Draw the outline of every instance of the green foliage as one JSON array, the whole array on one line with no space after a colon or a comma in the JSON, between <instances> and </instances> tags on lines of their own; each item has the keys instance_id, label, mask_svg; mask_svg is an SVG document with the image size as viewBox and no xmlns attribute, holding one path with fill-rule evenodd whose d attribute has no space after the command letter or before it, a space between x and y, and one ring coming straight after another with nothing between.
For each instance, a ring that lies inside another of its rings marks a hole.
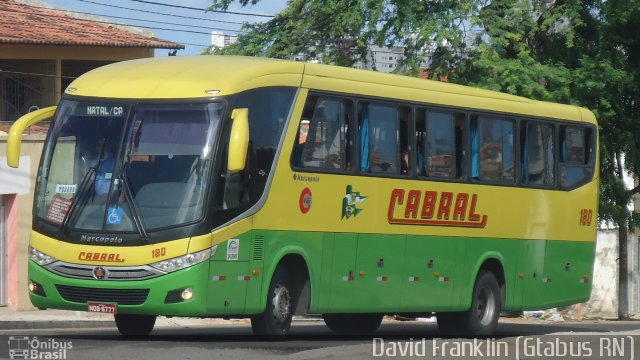
<instances>
[{"instance_id":1,"label":"green foliage","mask_svg":"<svg viewBox=\"0 0 640 360\"><path fill-rule=\"evenodd\" d=\"M265 23L243 26L246 31L235 45L210 53L235 54L281 58L315 59L343 66L352 66L359 61L370 64L368 49L370 45L403 47L405 58L401 64L404 73L412 76L425 69L433 79L446 75L451 82L471 85L541 100L573 104L589 108L595 113L600 125L601 185L600 218L630 229L640 224L640 218L626 207L640 188L625 189L622 179L623 172L628 170L636 179L640 173L640 136L640 100L640 0L322 0L291 0L286 9ZM212 9L226 9L234 0L212 0ZM257 3L261 0L235 0L243 6Z\"/></svg>"}]
</instances>

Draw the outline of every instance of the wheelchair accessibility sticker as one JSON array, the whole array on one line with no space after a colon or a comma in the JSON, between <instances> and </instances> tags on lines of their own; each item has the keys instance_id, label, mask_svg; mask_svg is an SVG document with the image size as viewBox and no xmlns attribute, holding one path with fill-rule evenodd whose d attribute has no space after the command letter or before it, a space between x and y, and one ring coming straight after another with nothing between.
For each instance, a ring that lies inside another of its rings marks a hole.
<instances>
[{"instance_id":1,"label":"wheelchair accessibility sticker","mask_svg":"<svg viewBox=\"0 0 640 360\"><path fill-rule=\"evenodd\" d=\"M122 224L123 218L123 209L119 207L115 208L116 207L110 207L108 210L107 220L107 224L112 225L118 225Z\"/></svg>"}]
</instances>

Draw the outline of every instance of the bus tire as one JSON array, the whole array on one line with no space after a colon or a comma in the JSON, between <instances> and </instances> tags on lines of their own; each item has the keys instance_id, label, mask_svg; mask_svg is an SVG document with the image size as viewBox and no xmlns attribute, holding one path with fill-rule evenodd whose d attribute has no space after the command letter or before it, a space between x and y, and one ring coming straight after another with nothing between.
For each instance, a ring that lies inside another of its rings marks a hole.
<instances>
[{"instance_id":1,"label":"bus tire","mask_svg":"<svg viewBox=\"0 0 640 360\"><path fill-rule=\"evenodd\" d=\"M286 336L289 332L296 300L293 281L285 265L280 264L276 269L270 283L268 292L266 308L264 312L258 315L251 317L251 325L254 334L277 339Z\"/></svg>"},{"instance_id":2,"label":"bus tire","mask_svg":"<svg viewBox=\"0 0 640 360\"><path fill-rule=\"evenodd\" d=\"M483 336L491 335L495 332L501 310L501 300L502 298L498 282L494 274L487 270L480 270L474 286L471 308L467 311L460 313L460 322L462 334L466 335Z\"/></svg>"},{"instance_id":3,"label":"bus tire","mask_svg":"<svg viewBox=\"0 0 640 360\"><path fill-rule=\"evenodd\" d=\"M375 332L379 327L383 318L383 314L323 314L324 321L328 328L334 332L338 333L353 334L369 334Z\"/></svg>"},{"instance_id":4,"label":"bus tire","mask_svg":"<svg viewBox=\"0 0 640 360\"><path fill-rule=\"evenodd\" d=\"M459 312L444 312L442 313L437 313L436 315L437 323L439 330L442 334L451 335L458 335L461 331L461 317Z\"/></svg>"},{"instance_id":5,"label":"bus tire","mask_svg":"<svg viewBox=\"0 0 640 360\"><path fill-rule=\"evenodd\" d=\"M127 314L115 314L114 319L119 332L124 336L148 336L153 329L156 321L156 315Z\"/></svg>"}]
</instances>

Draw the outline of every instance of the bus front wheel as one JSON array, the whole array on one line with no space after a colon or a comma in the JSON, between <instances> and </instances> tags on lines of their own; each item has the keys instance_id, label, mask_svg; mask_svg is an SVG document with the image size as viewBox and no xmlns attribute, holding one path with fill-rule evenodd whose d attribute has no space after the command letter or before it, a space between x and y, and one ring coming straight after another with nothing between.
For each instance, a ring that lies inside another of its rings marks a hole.
<instances>
[{"instance_id":1,"label":"bus front wheel","mask_svg":"<svg viewBox=\"0 0 640 360\"><path fill-rule=\"evenodd\" d=\"M264 312L251 318L252 329L254 334L272 337L281 337L287 335L290 329L296 299L293 285L293 281L286 266L281 263L276 269L270 283L266 308Z\"/></svg>"},{"instance_id":2,"label":"bus front wheel","mask_svg":"<svg viewBox=\"0 0 640 360\"><path fill-rule=\"evenodd\" d=\"M150 334L156 322L156 315L124 314L115 314L114 317L116 325L120 333L125 336L146 336Z\"/></svg>"},{"instance_id":3,"label":"bus front wheel","mask_svg":"<svg viewBox=\"0 0 640 360\"><path fill-rule=\"evenodd\" d=\"M381 324L383 318L383 314L324 314L323 317L324 321L328 328L337 333L358 334L367 334L375 332Z\"/></svg>"}]
</instances>

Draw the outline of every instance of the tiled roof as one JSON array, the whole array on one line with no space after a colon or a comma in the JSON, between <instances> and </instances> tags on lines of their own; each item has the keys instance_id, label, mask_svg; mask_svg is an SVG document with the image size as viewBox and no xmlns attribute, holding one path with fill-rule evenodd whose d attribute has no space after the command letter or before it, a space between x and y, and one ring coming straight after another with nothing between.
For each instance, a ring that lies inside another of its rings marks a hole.
<instances>
[{"instance_id":1,"label":"tiled roof","mask_svg":"<svg viewBox=\"0 0 640 360\"><path fill-rule=\"evenodd\" d=\"M61 11L32 6L12 0L0 0L0 44L51 45L63 45L117 47L184 49L183 45L143 35L117 27L91 20L75 18L67 15Z\"/></svg>"}]
</instances>

